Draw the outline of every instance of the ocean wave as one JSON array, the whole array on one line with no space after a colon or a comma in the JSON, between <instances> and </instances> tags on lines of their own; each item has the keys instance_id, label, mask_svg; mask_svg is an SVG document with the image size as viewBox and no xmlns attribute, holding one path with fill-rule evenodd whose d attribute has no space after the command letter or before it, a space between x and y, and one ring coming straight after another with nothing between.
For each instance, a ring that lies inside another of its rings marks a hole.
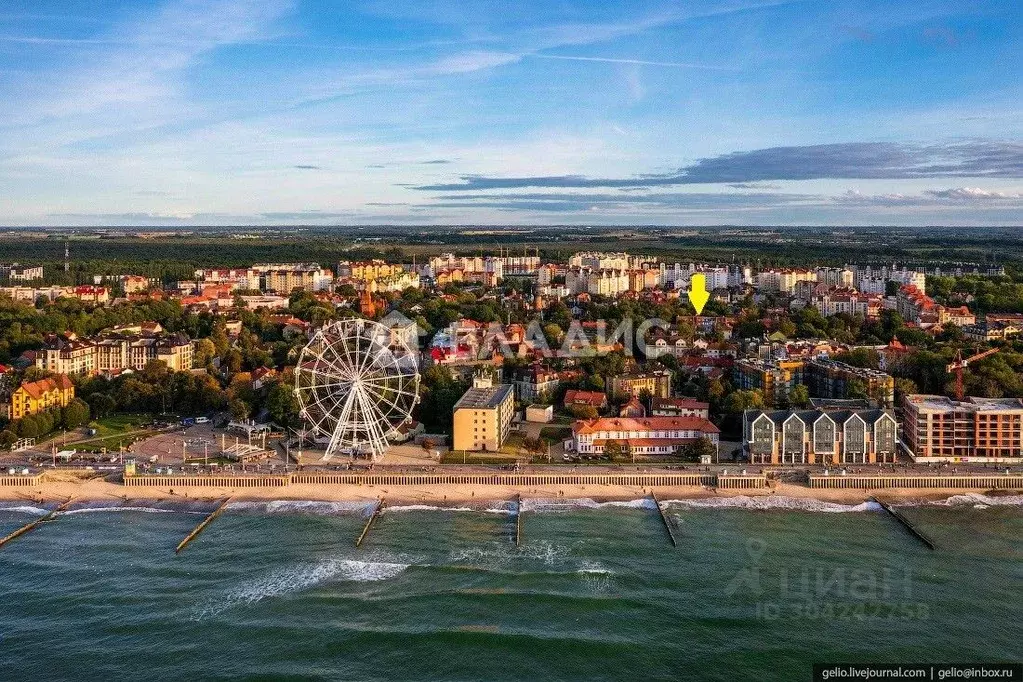
<instances>
[{"instance_id":1,"label":"ocean wave","mask_svg":"<svg viewBox=\"0 0 1023 682\"><path fill-rule=\"evenodd\" d=\"M385 505L384 512L406 512L429 511L456 512L468 512L487 513L505 515L510 515L514 514L514 510L509 506L488 506L496 503L480 501L479 505L463 506L454 506L434 505L418 503L412 504L407 504ZM507 503L497 503L498 504L509 504Z\"/></svg>"},{"instance_id":2,"label":"ocean wave","mask_svg":"<svg viewBox=\"0 0 1023 682\"><path fill-rule=\"evenodd\" d=\"M569 547L562 545L556 545L548 541L541 541L519 546L507 544L495 544L488 546L464 548L451 552L448 560L453 563L466 563L475 565L498 566L514 561L523 559L540 561L546 565L551 566L569 557Z\"/></svg>"},{"instance_id":3,"label":"ocean wave","mask_svg":"<svg viewBox=\"0 0 1023 682\"><path fill-rule=\"evenodd\" d=\"M405 571L411 565L404 563L380 562L333 558L314 564L309 564L276 571L262 578L246 582L229 591L220 598L200 609L193 620L199 620L216 615L232 607L243 604L251 604L305 590L330 580L353 582L375 582L391 579Z\"/></svg>"},{"instance_id":4,"label":"ocean wave","mask_svg":"<svg viewBox=\"0 0 1023 682\"><path fill-rule=\"evenodd\" d=\"M994 506L1023 506L1023 495L987 495L980 493L964 493L951 496L943 500L921 503L924 504L943 506L960 506L971 505L977 508L986 508Z\"/></svg>"},{"instance_id":5,"label":"ocean wave","mask_svg":"<svg viewBox=\"0 0 1023 682\"><path fill-rule=\"evenodd\" d=\"M375 503L363 501L338 501L334 502L310 500L273 500L269 501L244 501L230 502L225 509L232 511L242 511L269 514L285 514L298 513L322 515L331 515L355 512L367 514L374 508Z\"/></svg>"},{"instance_id":6,"label":"ocean wave","mask_svg":"<svg viewBox=\"0 0 1023 682\"><path fill-rule=\"evenodd\" d=\"M719 497L677 500L675 499L663 501L663 505L670 508L708 509L721 508L727 509L778 510L835 513L843 513L877 511L881 510L881 506L874 501L867 501L856 504L844 504L824 501L812 498L805 498L770 495L753 497L741 495L732 497Z\"/></svg>"},{"instance_id":7,"label":"ocean wave","mask_svg":"<svg viewBox=\"0 0 1023 682\"><path fill-rule=\"evenodd\" d=\"M19 505L21 506L0 507L0 513L5 512L28 514L39 516L42 516L49 513L50 509L26 505Z\"/></svg>"},{"instance_id":8,"label":"ocean wave","mask_svg":"<svg viewBox=\"0 0 1023 682\"><path fill-rule=\"evenodd\" d=\"M542 513L553 512L565 512L580 509L598 509L611 507L641 509L654 509L654 501L649 498L641 498L630 500L599 502L590 498L531 498L522 500L522 510L526 512Z\"/></svg>"},{"instance_id":9,"label":"ocean wave","mask_svg":"<svg viewBox=\"0 0 1023 682\"><path fill-rule=\"evenodd\" d=\"M91 513L114 512L130 512L153 513L189 513L200 514L204 512L189 511L180 509L171 509L141 506L102 506L98 507L88 507L76 509L71 509L59 512L59 515L71 515Z\"/></svg>"}]
</instances>

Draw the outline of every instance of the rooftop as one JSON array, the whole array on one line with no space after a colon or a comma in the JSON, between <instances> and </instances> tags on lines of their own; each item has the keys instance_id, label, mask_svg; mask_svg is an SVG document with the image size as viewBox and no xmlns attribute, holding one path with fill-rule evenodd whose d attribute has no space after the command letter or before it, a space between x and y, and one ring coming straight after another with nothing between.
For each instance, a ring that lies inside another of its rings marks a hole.
<instances>
[{"instance_id":1,"label":"rooftop","mask_svg":"<svg viewBox=\"0 0 1023 682\"><path fill-rule=\"evenodd\" d=\"M501 384L491 388L471 388L458 400L453 409L491 409L495 408L506 400L513 390L513 386L509 384Z\"/></svg>"},{"instance_id":2,"label":"rooftop","mask_svg":"<svg viewBox=\"0 0 1023 682\"><path fill-rule=\"evenodd\" d=\"M1023 400L1016 398L992 398L968 397L961 401L957 401L943 395L913 394L906 397L907 403L911 403L921 408L939 411L962 411L971 412L1014 411L1023 410Z\"/></svg>"}]
</instances>

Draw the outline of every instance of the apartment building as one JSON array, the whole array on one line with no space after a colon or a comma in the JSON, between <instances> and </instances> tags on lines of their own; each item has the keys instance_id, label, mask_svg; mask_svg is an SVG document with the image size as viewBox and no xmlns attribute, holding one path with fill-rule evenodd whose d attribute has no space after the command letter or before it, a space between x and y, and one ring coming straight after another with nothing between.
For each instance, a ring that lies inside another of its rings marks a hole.
<instances>
[{"instance_id":1,"label":"apartment building","mask_svg":"<svg viewBox=\"0 0 1023 682\"><path fill-rule=\"evenodd\" d=\"M80 339L71 333L64 335L54 335L47 338L42 349L37 352L36 366L46 370L62 374L80 375L101 372L116 372L128 369L138 371L143 370L151 360L162 360L170 371L186 371L192 369L193 353L193 343L182 335L170 335L151 333L108 334L87 339Z\"/></svg>"},{"instance_id":2,"label":"apartment building","mask_svg":"<svg viewBox=\"0 0 1023 682\"><path fill-rule=\"evenodd\" d=\"M503 445L508 435L514 411L514 387L508 383L495 386L473 386L458 400L453 409L453 449L472 451L498 451Z\"/></svg>"},{"instance_id":3,"label":"apartment building","mask_svg":"<svg viewBox=\"0 0 1023 682\"><path fill-rule=\"evenodd\" d=\"M760 390L769 404L781 404L787 401L788 395L792 388L804 382L803 378L805 363L803 359L786 359L768 360L756 358L743 358L734 364L734 377L737 388L744 390Z\"/></svg>"},{"instance_id":4,"label":"apartment building","mask_svg":"<svg viewBox=\"0 0 1023 682\"><path fill-rule=\"evenodd\" d=\"M744 414L744 448L751 464L863 464L881 462L894 462L897 455L898 425L893 413L888 410L814 410L747 410Z\"/></svg>"},{"instance_id":5,"label":"apartment building","mask_svg":"<svg viewBox=\"0 0 1023 682\"><path fill-rule=\"evenodd\" d=\"M777 292L789 294L793 293L798 282L805 281L815 282L817 278L817 273L813 271L796 269L770 269L758 273L755 277L755 283L758 289L763 292Z\"/></svg>"},{"instance_id":6,"label":"apartment building","mask_svg":"<svg viewBox=\"0 0 1023 682\"><path fill-rule=\"evenodd\" d=\"M44 279L44 271L42 266L28 266L15 263L3 268L7 275L10 281L31 281Z\"/></svg>"},{"instance_id":7,"label":"apartment building","mask_svg":"<svg viewBox=\"0 0 1023 682\"><path fill-rule=\"evenodd\" d=\"M804 380L811 396L816 398L835 399L843 399L849 397L850 386L855 382L861 383L868 397L885 406L891 406L894 399L894 378L883 371L852 366L841 362L827 359L815 359L806 363L804 370Z\"/></svg>"},{"instance_id":8,"label":"apartment building","mask_svg":"<svg viewBox=\"0 0 1023 682\"><path fill-rule=\"evenodd\" d=\"M10 419L15 420L23 417L59 407L65 407L74 399L75 393L74 385L66 375L60 375L32 382L24 383L12 392L9 411Z\"/></svg>"},{"instance_id":9,"label":"apartment building","mask_svg":"<svg viewBox=\"0 0 1023 682\"><path fill-rule=\"evenodd\" d=\"M578 420L573 425L573 436L575 451L582 456L602 456L608 443L615 442L627 447L633 453L641 455L675 455L680 448L701 438L708 438L717 448L721 431L712 422L700 417L682 416L678 417L654 417L636 418L618 417Z\"/></svg>"},{"instance_id":10,"label":"apartment building","mask_svg":"<svg viewBox=\"0 0 1023 682\"><path fill-rule=\"evenodd\" d=\"M664 369L627 373L613 377L611 383L611 396L632 396L639 397L643 392L647 392L653 397L668 398L671 393L672 374L670 370Z\"/></svg>"},{"instance_id":11,"label":"apartment building","mask_svg":"<svg viewBox=\"0 0 1023 682\"><path fill-rule=\"evenodd\" d=\"M1023 401L1017 398L995 399L972 397L957 401L944 396L920 394L906 395L902 403L903 443L908 454L917 462L993 462L1016 463L1023 462Z\"/></svg>"}]
</instances>

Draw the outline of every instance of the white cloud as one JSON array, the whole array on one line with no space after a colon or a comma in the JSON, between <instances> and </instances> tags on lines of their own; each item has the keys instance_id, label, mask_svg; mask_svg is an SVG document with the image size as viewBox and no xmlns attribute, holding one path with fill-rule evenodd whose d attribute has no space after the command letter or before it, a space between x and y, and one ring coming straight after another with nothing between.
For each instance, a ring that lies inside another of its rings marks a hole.
<instances>
[{"instance_id":1,"label":"white cloud","mask_svg":"<svg viewBox=\"0 0 1023 682\"><path fill-rule=\"evenodd\" d=\"M978 201L1012 199L1019 199L1022 195L1019 193L1009 193L998 191L991 191L973 187L960 187L940 190L926 190L925 194L938 199L945 199L963 201Z\"/></svg>"}]
</instances>

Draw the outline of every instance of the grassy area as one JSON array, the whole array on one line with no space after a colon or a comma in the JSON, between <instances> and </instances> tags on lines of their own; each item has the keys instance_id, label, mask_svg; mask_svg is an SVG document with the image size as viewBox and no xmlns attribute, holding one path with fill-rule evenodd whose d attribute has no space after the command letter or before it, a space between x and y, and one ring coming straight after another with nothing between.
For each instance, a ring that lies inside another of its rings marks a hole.
<instances>
[{"instance_id":1,"label":"grassy area","mask_svg":"<svg viewBox=\"0 0 1023 682\"><path fill-rule=\"evenodd\" d=\"M145 430L126 435L122 433L112 435L105 437L99 437L77 442L66 446L66 449L78 451L100 451L104 448L109 452L117 452L122 445L126 448L134 442L148 438L158 433L158 431Z\"/></svg>"},{"instance_id":2,"label":"grassy area","mask_svg":"<svg viewBox=\"0 0 1023 682\"><path fill-rule=\"evenodd\" d=\"M111 436L116 436L126 432L138 430L142 424L151 422L147 415L125 414L118 414L109 416L89 423L88 428L95 429L96 433L95 438L103 438Z\"/></svg>"}]
</instances>

